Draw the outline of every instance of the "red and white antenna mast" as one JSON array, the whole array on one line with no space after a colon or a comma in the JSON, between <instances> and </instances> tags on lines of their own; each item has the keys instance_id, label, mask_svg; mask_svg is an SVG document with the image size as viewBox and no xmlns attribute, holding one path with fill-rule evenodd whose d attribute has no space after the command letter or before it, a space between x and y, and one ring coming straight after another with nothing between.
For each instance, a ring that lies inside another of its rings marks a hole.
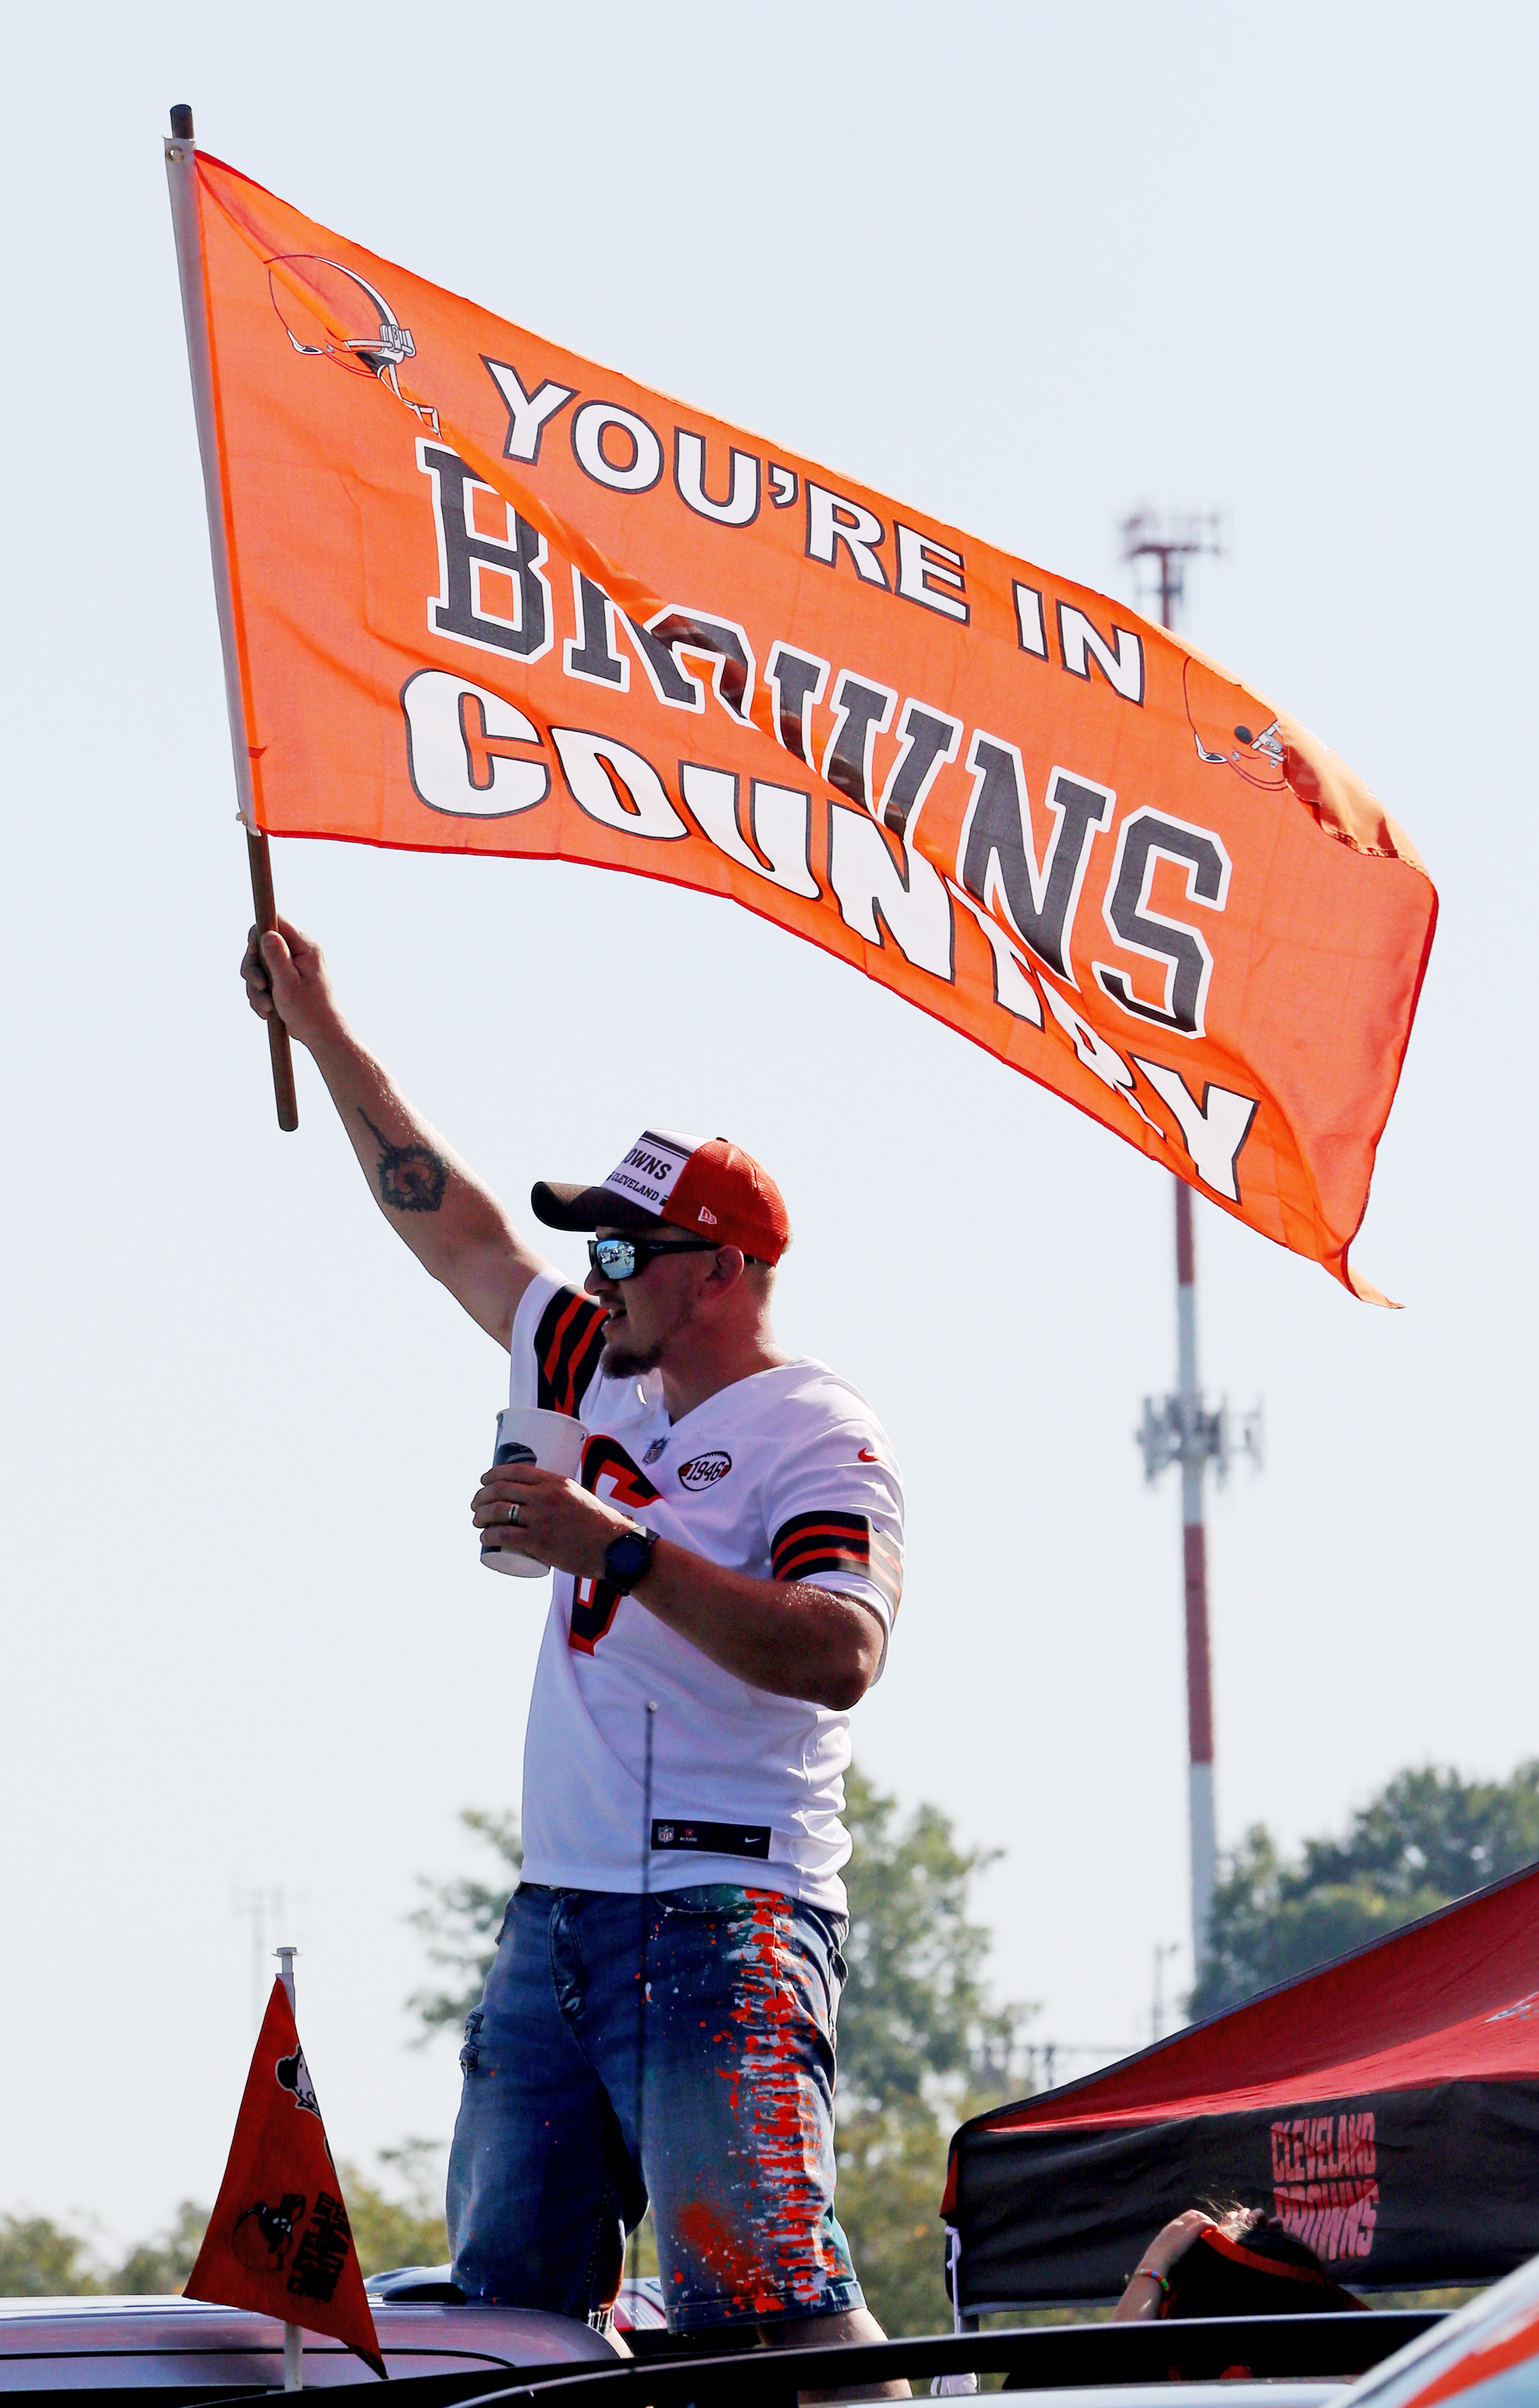
<instances>
[{"instance_id":1,"label":"red and white antenna mast","mask_svg":"<svg viewBox=\"0 0 1539 2408\"><path fill-rule=\"evenodd\" d=\"M1177 1178L1174 1182L1177 1330L1177 1386L1160 1399L1145 1398L1138 1438L1150 1484L1172 1462L1181 1466L1188 1741L1188 1806L1193 1978L1200 1976L1206 1957L1216 1867L1214 1735L1204 1512L1205 1477L1211 1464L1221 1484L1235 1453L1247 1454L1259 1468L1263 1452L1260 1410L1231 1419L1226 1399L1211 1411L1203 1404L1198 1370L1193 1196L1188 1183ZM1195 554L1221 554L1220 522L1215 514L1163 514L1141 510L1122 523L1123 558L1131 565L1149 560L1158 566L1160 624L1173 630L1177 606L1184 597L1185 562Z\"/></svg>"}]
</instances>

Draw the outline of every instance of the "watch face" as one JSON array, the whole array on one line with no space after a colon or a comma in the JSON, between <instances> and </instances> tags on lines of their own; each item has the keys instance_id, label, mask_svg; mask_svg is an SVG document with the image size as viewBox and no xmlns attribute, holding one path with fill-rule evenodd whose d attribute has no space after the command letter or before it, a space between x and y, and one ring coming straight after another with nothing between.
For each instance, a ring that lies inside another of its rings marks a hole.
<instances>
[{"instance_id":1,"label":"watch face","mask_svg":"<svg viewBox=\"0 0 1539 2408\"><path fill-rule=\"evenodd\" d=\"M612 1580L628 1581L640 1575L650 1562L651 1547L648 1540L639 1534L624 1533L610 1542L606 1550L606 1569Z\"/></svg>"}]
</instances>

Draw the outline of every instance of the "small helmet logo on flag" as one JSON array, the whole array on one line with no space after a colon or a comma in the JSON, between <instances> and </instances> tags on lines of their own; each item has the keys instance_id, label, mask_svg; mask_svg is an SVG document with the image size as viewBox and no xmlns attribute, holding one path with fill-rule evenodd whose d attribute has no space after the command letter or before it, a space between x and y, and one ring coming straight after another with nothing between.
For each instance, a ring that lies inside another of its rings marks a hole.
<instances>
[{"instance_id":1,"label":"small helmet logo on flag","mask_svg":"<svg viewBox=\"0 0 1539 2408\"><path fill-rule=\"evenodd\" d=\"M278 2272L284 2266L297 2223L303 2218L307 2202L303 2194L285 2191L276 2206L259 2199L237 2219L232 2238L233 2254L241 2265L256 2272Z\"/></svg>"},{"instance_id":2,"label":"small helmet logo on flag","mask_svg":"<svg viewBox=\"0 0 1539 2408\"><path fill-rule=\"evenodd\" d=\"M313 254L288 254L267 261L269 288L275 309L295 352L305 357L326 357L351 373L378 378L435 436L440 432L437 408L410 401L401 391L397 373L402 364L416 355L411 331L400 324L384 296L353 271L334 261Z\"/></svg>"}]
</instances>

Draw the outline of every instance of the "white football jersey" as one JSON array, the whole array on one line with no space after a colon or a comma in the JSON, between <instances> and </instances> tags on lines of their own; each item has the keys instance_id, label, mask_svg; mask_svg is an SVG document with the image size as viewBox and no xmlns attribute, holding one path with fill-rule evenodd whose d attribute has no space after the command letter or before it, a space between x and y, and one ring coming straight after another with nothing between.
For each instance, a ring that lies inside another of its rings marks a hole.
<instances>
[{"instance_id":1,"label":"white football jersey","mask_svg":"<svg viewBox=\"0 0 1539 2408\"><path fill-rule=\"evenodd\" d=\"M757 1689L726 1670L610 1584L557 1571L531 1702L524 1759L524 1878L551 1885L637 1893L646 1882L654 1891L721 1881L782 1891L834 1913L846 1908L841 1871L852 1846L841 1820L850 1748L848 1714ZM803 1581L857 1598L877 1612L889 1637L901 1589L903 1504L900 1479L888 1440L859 1393L811 1357L762 1371L719 1391L675 1423L668 1418L659 1373L619 1381L599 1372L605 1308L546 1274L526 1289L512 1326L510 1403L571 1413L586 1426L582 1484L664 1537L714 1562L756 1577ZM651 1827L643 1833L647 1702L654 1700Z\"/></svg>"}]
</instances>

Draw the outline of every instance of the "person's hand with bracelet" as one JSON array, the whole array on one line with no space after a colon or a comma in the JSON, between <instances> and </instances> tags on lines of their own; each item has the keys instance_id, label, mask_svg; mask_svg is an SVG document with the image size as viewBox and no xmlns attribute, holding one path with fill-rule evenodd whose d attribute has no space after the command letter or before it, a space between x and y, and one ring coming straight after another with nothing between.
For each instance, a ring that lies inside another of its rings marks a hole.
<instances>
[{"instance_id":1,"label":"person's hand with bracelet","mask_svg":"<svg viewBox=\"0 0 1539 2408\"><path fill-rule=\"evenodd\" d=\"M1114 2314L1113 2321L1151 2320L1162 2315L1171 2288L1171 2272L1200 2235L1215 2219L1202 2210L1190 2209L1167 2223L1143 2250Z\"/></svg>"}]
</instances>

